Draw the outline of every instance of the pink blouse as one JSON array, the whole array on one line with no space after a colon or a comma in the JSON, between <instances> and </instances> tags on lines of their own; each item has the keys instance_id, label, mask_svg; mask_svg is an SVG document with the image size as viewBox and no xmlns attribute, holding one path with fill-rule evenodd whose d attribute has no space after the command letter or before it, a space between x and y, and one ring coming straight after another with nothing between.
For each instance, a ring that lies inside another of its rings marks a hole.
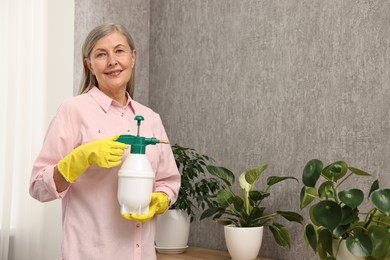
<instances>
[{"instance_id":1,"label":"pink blouse","mask_svg":"<svg viewBox=\"0 0 390 260\"><path fill-rule=\"evenodd\" d=\"M141 223L124 219L121 215L117 195L118 171L120 166L109 169L92 166L64 192L58 193L53 178L53 172L55 165L75 148L80 145L95 140L110 137L116 134L137 134L137 122L133 119L137 115L142 115L145 120L141 122L140 135L146 137L155 137L162 140L168 140L166 133L159 115L146 107L128 97L128 102L126 106L121 105L107 96L96 87L87 93L70 98L62 103L48 128L42 148L33 166L30 183L30 195L41 202L62 198L62 205L63 237L61 255L63 260L83 260L108 259L151 260L156 259L154 244L155 224L155 218L146 223ZM146 154L156 175L155 190L165 192L170 198L172 204L176 201L180 184L180 176L172 152L170 145L162 144L146 146ZM122 160L130 153L128 148Z\"/></svg>"}]
</instances>

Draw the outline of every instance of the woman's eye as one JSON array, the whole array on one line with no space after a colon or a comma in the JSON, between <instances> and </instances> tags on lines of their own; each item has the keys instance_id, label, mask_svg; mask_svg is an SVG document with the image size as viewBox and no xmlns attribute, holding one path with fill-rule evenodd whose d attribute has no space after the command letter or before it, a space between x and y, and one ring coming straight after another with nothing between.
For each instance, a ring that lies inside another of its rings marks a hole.
<instances>
[{"instance_id":1,"label":"woman's eye","mask_svg":"<svg viewBox=\"0 0 390 260\"><path fill-rule=\"evenodd\" d=\"M106 57L104 56L107 54L104 53L99 53L95 56L98 58Z\"/></svg>"},{"instance_id":2,"label":"woman's eye","mask_svg":"<svg viewBox=\"0 0 390 260\"><path fill-rule=\"evenodd\" d=\"M124 52L124 50L120 49L116 50L116 53L120 53L119 54Z\"/></svg>"}]
</instances>

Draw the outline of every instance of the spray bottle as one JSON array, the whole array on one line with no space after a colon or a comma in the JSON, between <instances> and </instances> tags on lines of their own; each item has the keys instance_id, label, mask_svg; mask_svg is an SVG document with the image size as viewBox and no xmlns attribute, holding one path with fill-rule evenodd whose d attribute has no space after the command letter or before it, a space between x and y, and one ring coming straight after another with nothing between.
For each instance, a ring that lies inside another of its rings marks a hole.
<instances>
[{"instance_id":1,"label":"spray bottle","mask_svg":"<svg viewBox=\"0 0 390 260\"><path fill-rule=\"evenodd\" d=\"M145 119L139 115L134 118L137 122L137 136L129 135L122 135L116 140L120 142L131 145L131 150L121 167L118 173L118 200L121 206L121 214L147 214L149 210L149 206L154 185L155 174L149 161L145 154L146 145L154 145L160 143L168 144L168 141L161 141L153 137L151 138L146 138L139 135L141 121Z\"/></svg>"}]
</instances>

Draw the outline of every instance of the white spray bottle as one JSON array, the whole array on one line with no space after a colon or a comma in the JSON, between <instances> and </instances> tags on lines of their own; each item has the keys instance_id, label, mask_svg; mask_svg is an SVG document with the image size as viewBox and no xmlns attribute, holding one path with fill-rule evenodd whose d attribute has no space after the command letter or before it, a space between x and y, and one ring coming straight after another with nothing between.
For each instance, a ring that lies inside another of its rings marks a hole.
<instances>
[{"instance_id":1,"label":"white spray bottle","mask_svg":"<svg viewBox=\"0 0 390 260\"><path fill-rule=\"evenodd\" d=\"M138 129L137 130L137 136L129 135L122 135L116 140L120 142L131 145L131 151L122 165L118 173L118 198L121 208L121 214L147 214L149 210L149 206L154 185L155 174L148 159L145 154L146 146L151 144L154 145L158 143L169 143L166 141L161 141L155 138L146 138L139 135L141 121L145 119L141 116L136 116Z\"/></svg>"}]
</instances>

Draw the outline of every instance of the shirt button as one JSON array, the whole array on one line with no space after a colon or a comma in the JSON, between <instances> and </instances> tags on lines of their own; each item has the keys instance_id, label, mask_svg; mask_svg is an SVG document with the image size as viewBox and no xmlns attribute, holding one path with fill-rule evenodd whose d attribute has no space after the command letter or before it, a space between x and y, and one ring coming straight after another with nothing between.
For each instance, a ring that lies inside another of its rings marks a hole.
<instances>
[{"instance_id":1,"label":"shirt button","mask_svg":"<svg viewBox=\"0 0 390 260\"><path fill-rule=\"evenodd\" d=\"M140 226L140 224L136 224L136 227L139 228Z\"/></svg>"},{"instance_id":2,"label":"shirt button","mask_svg":"<svg viewBox=\"0 0 390 260\"><path fill-rule=\"evenodd\" d=\"M139 248L139 244L136 244L136 247Z\"/></svg>"},{"instance_id":3,"label":"shirt button","mask_svg":"<svg viewBox=\"0 0 390 260\"><path fill-rule=\"evenodd\" d=\"M130 129L128 129L127 132L130 132Z\"/></svg>"}]
</instances>

